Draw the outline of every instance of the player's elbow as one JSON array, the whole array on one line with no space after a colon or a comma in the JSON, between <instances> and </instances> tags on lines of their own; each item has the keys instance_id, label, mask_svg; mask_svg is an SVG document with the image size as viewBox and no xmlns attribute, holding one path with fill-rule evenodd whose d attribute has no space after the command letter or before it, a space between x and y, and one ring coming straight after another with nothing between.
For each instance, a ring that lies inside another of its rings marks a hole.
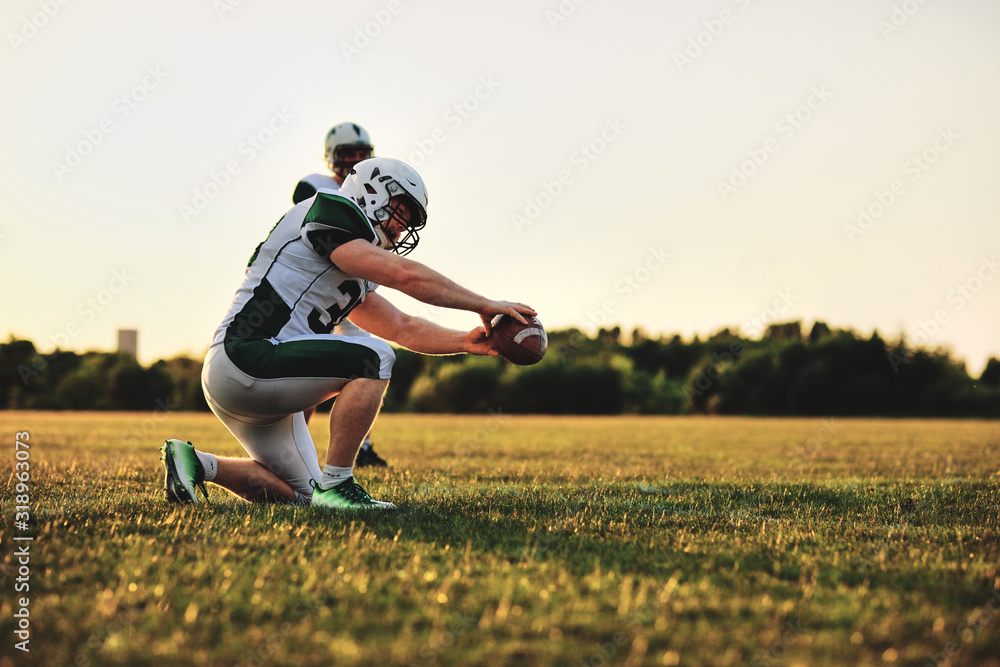
<instances>
[{"instance_id":1,"label":"player's elbow","mask_svg":"<svg viewBox=\"0 0 1000 667\"><path fill-rule=\"evenodd\" d=\"M403 264L394 267L387 279L383 284L411 296L419 298L421 287L424 281L420 272L413 266Z\"/></svg>"},{"instance_id":2,"label":"player's elbow","mask_svg":"<svg viewBox=\"0 0 1000 667\"><path fill-rule=\"evenodd\" d=\"M379 330L375 333L380 337L391 342L408 348L411 343L411 335L413 331L413 317L399 311L395 316L380 323Z\"/></svg>"},{"instance_id":3,"label":"player's elbow","mask_svg":"<svg viewBox=\"0 0 1000 667\"><path fill-rule=\"evenodd\" d=\"M412 335L415 330L416 317L402 312L395 322L395 328L394 335L392 339L396 343L405 347L412 347Z\"/></svg>"}]
</instances>

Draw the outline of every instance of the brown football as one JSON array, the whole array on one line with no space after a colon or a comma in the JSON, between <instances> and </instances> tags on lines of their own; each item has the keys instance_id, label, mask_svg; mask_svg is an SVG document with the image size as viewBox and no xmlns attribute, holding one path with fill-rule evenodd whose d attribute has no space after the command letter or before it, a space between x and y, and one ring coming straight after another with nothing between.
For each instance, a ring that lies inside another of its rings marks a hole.
<instances>
[{"instance_id":1,"label":"brown football","mask_svg":"<svg viewBox=\"0 0 1000 667\"><path fill-rule=\"evenodd\" d=\"M535 317L525 316L528 324L523 324L511 316L505 314L496 316L492 322L492 330L490 334L493 348L505 359L515 364L522 365L530 365L539 362L543 357L547 348L547 335L540 321Z\"/></svg>"}]
</instances>

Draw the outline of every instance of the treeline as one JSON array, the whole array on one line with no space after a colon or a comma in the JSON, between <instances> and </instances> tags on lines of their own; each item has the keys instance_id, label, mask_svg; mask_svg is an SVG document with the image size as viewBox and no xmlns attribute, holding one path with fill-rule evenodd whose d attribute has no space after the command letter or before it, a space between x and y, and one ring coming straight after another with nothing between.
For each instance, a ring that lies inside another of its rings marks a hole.
<instances>
[{"instance_id":1,"label":"treeline","mask_svg":"<svg viewBox=\"0 0 1000 667\"><path fill-rule=\"evenodd\" d=\"M549 352L540 364L519 368L500 359L468 356L430 357L399 349L384 409L388 411L481 413L496 409L508 413L575 414L676 414L699 413L767 415L1000 417L1000 360L991 358L980 377L974 378L946 351L909 347L903 339L887 343L876 333L867 338L850 330L834 330L819 321L805 334L799 321L771 325L761 339L742 338L725 329L707 338L651 337L637 329L625 340L620 329L601 329L594 336L575 329L549 332ZM39 354L30 341L13 339L0 346L0 406L12 409L208 410L200 386L201 361L182 357L158 361L146 368L127 356L103 352Z\"/></svg>"},{"instance_id":2,"label":"treeline","mask_svg":"<svg viewBox=\"0 0 1000 667\"><path fill-rule=\"evenodd\" d=\"M0 406L10 409L64 410L208 410L200 384L201 361L183 357L157 361L147 368L128 355L93 351L81 353L58 350L48 354L40 354L31 341L11 338L9 342L0 345Z\"/></svg>"}]
</instances>

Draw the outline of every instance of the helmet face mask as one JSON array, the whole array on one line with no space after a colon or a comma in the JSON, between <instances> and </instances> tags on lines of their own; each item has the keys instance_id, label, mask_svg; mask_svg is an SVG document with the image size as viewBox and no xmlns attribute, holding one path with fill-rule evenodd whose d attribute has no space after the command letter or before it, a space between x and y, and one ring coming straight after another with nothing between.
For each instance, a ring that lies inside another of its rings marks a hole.
<instances>
[{"instance_id":1,"label":"helmet face mask","mask_svg":"<svg viewBox=\"0 0 1000 667\"><path fill-rule=\"evenodd\" d=\"M343 145L337 146L333 153L333 159L332 164L327 165L331 167L331 171L343 178L346 177L357 163L373 156L373 146L357 144L359 145ZM348 157L348 153L353 154Z\"/></svg>"},{"instance_id":2,"label":"helmet face mask","mask_svg":"<svg viewBox=\"0 0 1000 667\"><path fill-rule=\"evenodd\" d=\"M415 248L419 241L419 232L426 224L426 213L414 198L410 195L395 181L389 181L385 184L390 195L389 205L376 211L376 216L379 220L379 227L390 244L387 248L402 256L407 254ZM404 230L398 238L392 239L388 228L394 220L404 226ZM402 209L406 209L407 215L399 214Z\"/></svg>"},{"instance_id":3,"label":"helmet face mask","mask_svg":"<svg viewBox=\"0 0 1000 667\"><path fill-rule=\"evenodd\" d=\"M352 123L342 123L333 127L326 135L324 155L329 170L342 178L346 178L350 171L357 163L374 155L374 149L368 132L359 125Z\"/></svg>"},{"instance_id":4,"label":"helmet face mask","mask_svg":"<svg viewBox=\"0 0 1000 667\"><path fill-rule=\"evenodd\" d=\"M427 190L421 178L416 171L401 161L389 158L372 158L358 163L344 181L341 192L352 197L366 214L376 233L380 247L404 256L412 251L419 241L419 232L426 225ZM404 229L395 239L391 228L394 223ZM410 215L402 215L403 208Z\"/></svg>"}]
</instances>

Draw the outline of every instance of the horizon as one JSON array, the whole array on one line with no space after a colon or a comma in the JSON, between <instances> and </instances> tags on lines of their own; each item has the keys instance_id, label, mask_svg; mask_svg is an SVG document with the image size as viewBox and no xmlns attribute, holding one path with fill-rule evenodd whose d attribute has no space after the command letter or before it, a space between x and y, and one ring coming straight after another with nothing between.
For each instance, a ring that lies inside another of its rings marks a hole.
<instances>
[{"instance_id":1,"label":"horizon","mask_svg":"<svg viewBox=\"0 0 1000 667\"><path fill-rule=\"evenodd\" d=\"M860 340L868 340L877 335L888 347L902 343L910 353L921 351L931 354L943 352L953 360L961 363L969 377L974 380L981 376L990 359L1000 360L1000 355L988 357L983 363L981 368L970 367L969 361L957 355L955 351L945 346L930 348L915 340L908 340L905 334L888 335L877 330L861 331L849 326L838 326L824 320L808 322L800 320L784 320L779 318L758 320L756 328L751 328L752 334L745 334L740 326L722 326L710 332L696 332L690 335L667 331L649 331L640 326L627 329L616 323L590 327L569 326L556 329L546 328L548 334L562 334L577 330L594 340L601 331L620 330L620 344L627 347L635 344L635 331L641 332L642 339L667 342L678 336L683 344L691 344L697 341L706 342L726 332L730 335L745 340L764 342L770 327L791 324L799 324L803 342L808 343L812 328L819 324L826 325L832 334L847 333ZM97 347L77 349L55 345L47 351L34 340L9 333L4 345L16 341L28 341L33 344L39 357L46 358L58 352L67 352L83 355L89 353L111 354L122 352L116 345L103 348ZM138 330L136 342L137 352L134 356L140 365L148 367L159 361L181 358L201 360L207 352L207 348L203 351L183 350L171 355L151 357L142 353L142 332ZM887 365L894 369L891 352L887 352ZM117 333L136 330L117 330ZM926 340L931 337L925 334L922 339Z\"/></svg>"}]
</instances>

